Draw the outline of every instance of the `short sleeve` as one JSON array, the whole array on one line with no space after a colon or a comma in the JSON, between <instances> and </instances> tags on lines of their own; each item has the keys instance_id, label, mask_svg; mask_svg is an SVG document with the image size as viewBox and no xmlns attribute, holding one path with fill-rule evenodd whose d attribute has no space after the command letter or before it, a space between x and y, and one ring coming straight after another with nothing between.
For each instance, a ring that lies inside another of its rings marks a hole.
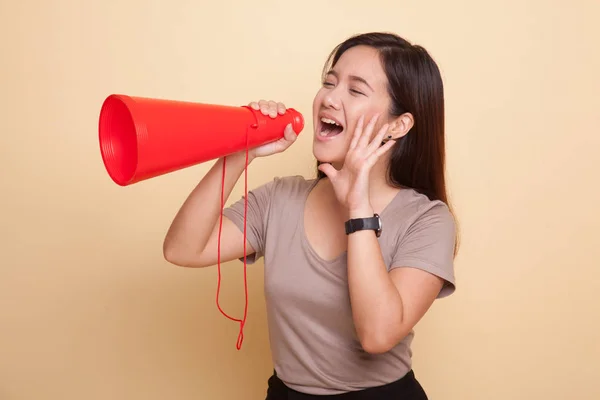
<instances>
[{"instance_id":1,"label":"short sleeve","mask_svg":"<svg viewBox=\"0 0 600 400\"><path fill-rule=\"evenodd\" d=\"M244 219L246 219L246 236L249 243L255 251L255 253L247 256L246 262L251 264L264 255L266 231L268 219L268 215L274 188L277 178L254 189L248 191L247 202L247 211L244 196L229 206L224 208L223 215L229 219L243 232L244 230Z\"/></svg>"},{"instance_id":2,"label":"short sleeve","mask_svg":"<svg viewBox=\"0 0 600 400\"><path fill-rule=\"evenodd\" d=\"M410 225L405 233L398 242L392 258L391 269L401 267L409 267L422 269L444 279L445 283L437 298L445 297L455 292L454 256L455 252L456 228L454 218L446 205L442 203L436 203L425 211Z\"/></svg>"}]
</instances>

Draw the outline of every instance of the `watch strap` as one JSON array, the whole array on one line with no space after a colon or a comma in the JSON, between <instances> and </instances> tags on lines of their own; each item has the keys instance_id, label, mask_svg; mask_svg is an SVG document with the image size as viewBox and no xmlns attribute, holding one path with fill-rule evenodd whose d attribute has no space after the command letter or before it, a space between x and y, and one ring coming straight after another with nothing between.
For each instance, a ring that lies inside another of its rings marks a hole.
<instances>
[{"instance_id":1,"label":"watch strap","mask_svg":"<svg viewBox=\"0 0 600 400\"><path fill-rule=\"evenodd\" d=\"M365 230L372 230L376 231L378 237L381 231L381 222L379 217L376 213L373 217L363 218L357 218L346 221L345 226L346 234L350 234L358 231Z\"/></svg>"}]
</instances>

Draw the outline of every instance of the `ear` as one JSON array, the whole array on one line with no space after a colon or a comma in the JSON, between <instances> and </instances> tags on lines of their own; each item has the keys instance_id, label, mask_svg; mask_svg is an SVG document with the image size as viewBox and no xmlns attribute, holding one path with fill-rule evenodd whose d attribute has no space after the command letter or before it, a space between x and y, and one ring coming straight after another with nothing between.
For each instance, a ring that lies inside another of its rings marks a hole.
<instances>
[{"instance_id":1,"label":"ear","mask_svg":"<svg viewBox=\"0 0 600 400\"><path fill-rule=\"evenodd\" d=\"M388 131L394 140L397 140L406 135L411 129L414 125L414 119L411 113L404 113L391 122L390 127Z\"/></svg>"}]
</instances>

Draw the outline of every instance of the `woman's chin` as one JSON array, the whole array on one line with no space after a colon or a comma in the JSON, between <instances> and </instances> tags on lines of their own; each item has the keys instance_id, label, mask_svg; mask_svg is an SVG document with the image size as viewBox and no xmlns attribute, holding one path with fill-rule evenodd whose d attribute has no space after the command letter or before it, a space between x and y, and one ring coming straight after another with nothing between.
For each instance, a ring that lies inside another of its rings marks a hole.
<instances>
[{"instance_id":1,"label":"woman's chin","mask_svg":"<svg viewBox=\"0 0 600 400\"><path fill-rule=\"evenodd\" d=\"M313 155L318 162L323 163L339 164L343 157L336 153L331 149L327 149L321 148L317 145L313 147Z\"/></svg>"},{"instance_id":2,"label":"woman's chin","mask_svg":"<svg viewBox=\"0 0 600 400\"><path fill-rule=\"evenodd\" d=\"M344 139L345 135L341 134L333 137L324 139L315 135L313 139L313 155L319 162L324 163L338 164L344 160L347 152L347 146Z\"/></svg>"}]
</instances>

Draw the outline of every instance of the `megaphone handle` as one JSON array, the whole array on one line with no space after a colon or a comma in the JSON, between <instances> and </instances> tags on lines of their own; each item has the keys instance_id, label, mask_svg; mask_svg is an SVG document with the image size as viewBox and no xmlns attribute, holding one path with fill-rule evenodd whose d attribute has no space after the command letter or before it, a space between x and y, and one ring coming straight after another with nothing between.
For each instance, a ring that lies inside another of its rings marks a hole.
<instances>
[{"instance_id":1,"label":"megaphone handle","mask_svg":"<svg viewBox=\"0 0 600 400\"><path fill-rule=\"evenodd\" d=\"M250 124L250 128L265 131L264 135L269 138L278 139L283 136L284 129L288 124L292 124L292 128L296 134L300 133L304 127L304 120L302 114L293 108L288 108L283 115L278 115L274 118L250 107L248 106L241 106L251 111L254 117L255 123Z\"/></svg>"}]
</instances>

